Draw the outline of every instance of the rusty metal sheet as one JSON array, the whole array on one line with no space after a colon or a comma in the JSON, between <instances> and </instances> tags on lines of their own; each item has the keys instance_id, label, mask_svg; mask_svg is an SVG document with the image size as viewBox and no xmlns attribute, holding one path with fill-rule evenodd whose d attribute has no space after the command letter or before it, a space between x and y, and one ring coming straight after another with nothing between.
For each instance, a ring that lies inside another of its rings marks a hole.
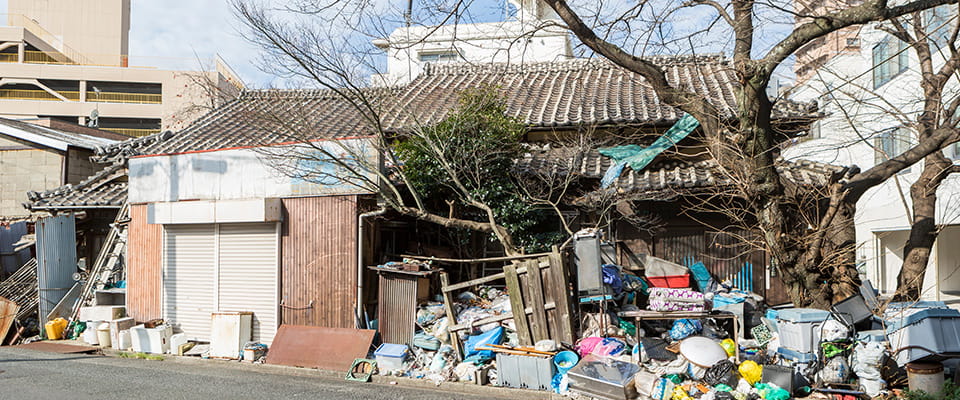
<instances>
[{"instance_id":1,"label":"rusty metal sheet","mask_svg":"<svg viewBox=\"0 0 960 400\"><path fill-rule=\"evenodd\" d=\"M17 315L20 308L15 302L2 297L0 297L0 341L6 338L9 329Z\"/></svg>"},{"instance_id":2,"label":"rusty metal sheet","mask_svg":"<svg viewBox=\"0 0 960 400\"><path fill-rule=\"evenodd\" d=\"M46 341L41 341L25 344L17 345L11 347L27 349L31 350L64 354L91 353L99 351L100 349L96 347L57 343Z\"/></svg>"},{"instance_id":3,"label":"rusty metal sheet","mask_svg":"<svg viewBox=\"0 0 960 400\"><path fill-rule=\"evenodd\" d=\"M128 225L126 258L127 276L126 306L128 316L133 317L137 321L146 321L163 317L161 310L161 287L162 265L161 261L162 241L162 225L148 223L148 207L144 204L130 206L130 221Z\"/></svg>"},{"instance_id":4,"label":"rusty metal sheet","mask_svg":"<svg viewBox=\"0 0 960 400\"><path fill-rule=\"evenodd\" d=\"M346 371L350 369L354 360L358 358L366 358L371 346L375 331L358 329L315 327L295 325L281 325L267 354L266 364L274 364L337 371Z\"/></svg>"},{"instance_id":5,"label":"rusty metal sheet","mask_svg":"<svg viewBox=\"0 0 960 400\"><path fill-rule=\"evenodd\" d=\"M355 327L354 313L357 291L357 196L320 196L282 199L284 213L281 234L281 320L282 324L351 328Z\"/></svg>"}]
</instances>

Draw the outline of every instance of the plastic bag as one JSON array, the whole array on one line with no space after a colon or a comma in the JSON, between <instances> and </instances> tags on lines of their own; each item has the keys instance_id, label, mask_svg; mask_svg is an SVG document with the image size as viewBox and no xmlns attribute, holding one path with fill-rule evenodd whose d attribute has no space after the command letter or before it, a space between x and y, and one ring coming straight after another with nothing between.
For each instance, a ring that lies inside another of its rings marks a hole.
<instances>
[{"instance_id":1,"label":"plastic bag","mask_svg":"<svg viewBox=\"0 0 960 400\"><path fill-rule=\"evenodd\" d=\"M752 385L760 381L762 374L762 369L755 361L747 360L740 364L738 370L742 378L747 381L748 385Z\"/></svg>"},{"instance_id":2,"label":"plastic bag","mask_svg":"<svg viewBox=\"0 0 960 400\"><path fill-rule=\"evenodd\" d=\"M482 334L470 336L464 345L465 354L466 358L477 354L482 359L492 359L494 356L493 352L489 350L476 350L476 347L483 347L490 344L500 344L502 340L504 331L503 327L498 327Z\"/></svg>"},{"instance_id":3,"label":"plastic bag","mask_svg":"<svg viewBox=\"0 0 960 400\"><path fill-rule=\"evenodd\" d=\"M859 343L854 349L851 359L852 369L860 379L867 379L876 380L881 379L881 374L880 369L885 350L883 344L876 342L869 342L865 343Z\"/></svg>"},{"instance_id":4,"label":"plastic bag","mask_svg":"<svg viewBox=\"0 0 960 400\"><path fill-rule=\"evenodd\" d=\"M684 319L677 319L674 323L669 332L670 337L675 340L681 340L699 332L703 328L698 320Z\"/></svg>"},{"instance_id":5,"label":"plastic bag","mask_svg":"<svg viewBox=\"0 0 960 400\"><path fill-rule=\"evenodd\" d=\"M790 394L787 390L780 388L775 385L764 383L756 385L759 395L765 400L787 400L790 398Z\"/></svg>"},{"instance_id":6,"label":"plastic bag","mask_svg":"<svg viewBox=\"0 0 960 400\"><path fill-rule=\"evenodd\" d=\"M821 327L821 341L838 341L847 338L849 334L848 328L840 322L832 318L825 321Z\"/></svg>"},{"instance_id":7,"label":"plastic bag","mask_svg":"<svg viewBox=\"0 0 960 400\"><path fill-rule=\"evenodd\" d=\"M736 343L732 339L728 338L721 341L720 344L725 351L728 357L734 356L737 350Z\"/></svg>"},{"instance_id":8,"label":"plastic bag","mask_svg":"<svg viewBox=\"0 0 960 400\"><path fill-rule=\"evenodd\" d=\"M845 358L843 357L835 357L828 360L822 369L816 374L822 383L842 383L846 380L849 373L849 367Z\"/></svg>"},{"instance_id":9,"label":"plastic bag","mask_svg":"<svg viewBox=\"0 0 960 400\"><path fill-rule=\"evenodd\" d=\"M735 383L733 374L734 364L728 360L723 360L709 368L704 375L703 381L712 386L717 386L723 384L729 385Z\"/></svg>"},{"instance_id":10,"label":"plastic bag","mask_svg":"<svg viewBox=\"0 0 960 400\"><path fill-rule=\"evenodd\" d=\"M653 392L651 396L653 400L666 400L671 398L675 384L669 380L664 378L659 378L654 386Z\"/></svg>"},{"instance_id":11,"label":"plastic bag","mask_svg":"<svg viewBox=\"0 0 960 400\"><path fill-rule=\"evenodd\" d=\"M586 355L591 354L595 347L602 342L603 338L594 336L582 338L576 345L575 348L577 352L581 357L585 357Z\"/></svg>"},{"instance_id":12,"label":"plastic bag","mask_svg":"<svg viewBox=\"0 0 960 400\"><path fill-rule=\"evenodd\" d=\"M595 346L590 353L595 355L602 356L614 357L622 353L626 349L626 344L618 339L614 338L604 338Z\"/></svg>"},{"instance_id":13,"label":"plastic bag","mask_svg":"<svg viewBox=\"0 0 960 400\"><path fill-rule=\"evenodd\" d=\"M675 386L672 392L671 400L692 400L692 397L684 390L683 386Z\"/></svg>"}]
</instances>

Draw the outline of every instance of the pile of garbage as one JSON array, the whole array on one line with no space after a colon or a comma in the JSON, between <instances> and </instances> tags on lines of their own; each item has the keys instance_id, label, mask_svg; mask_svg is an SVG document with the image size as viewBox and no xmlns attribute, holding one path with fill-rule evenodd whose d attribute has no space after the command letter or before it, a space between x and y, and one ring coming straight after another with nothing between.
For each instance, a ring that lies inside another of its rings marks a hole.
<instances>
[{"instance_id":1,"label":"pile of garbage","mask_svg":"<svg viewBox=\"0 0 960 400\"><path fill-rule=\"evenodd\" d=\"M585 336L575 346L582 361L568 372L563 389L569 388L572 396L617 399L689 400L744 399L783 400L793 398L867 398L899 396L910 381L910 389L936 393L943 388L945 366L956 369L956 362L938 362L951 357L960 357L960 313L941 302L890 303L883 307L867 281L862 292L834 304L827 310L788 307L766 308L760 295L738 288L733 278L718 282L699 262L688 268L657 259L659 279L643 279L644 284L637 301L621 301L613 281L631 281L637 277L625 271L612 279L606 279L608 304L594 313L585 315L582 326ZM736 314L743 327L735 338L727 318L719 318L729 313ZM689 287L677 287L677 274L692 277ZM603 271L621 269L606 264ZM664 276L664 267L671 270Z\"/></svg>"},{"instance_id":2,"label":"pile of garbage","mask_svg":"<svg viewBox=\"0 0 960 400\"><path fill-rule=\"evenodd\" d=\"M474 322L512 312L509 296L497 288L481 285L476 290L460 293L455 300L457 321L449 321L442 302L432 302L421 305L418 310L416 324L418 328L411 345L386 343L381 345L374 354L377 360L378 369L381 375L403 376L430 380L437 384L448 381L472 382L482 380L491 368L497 348L512 349L518 343L512 319L474 326ZM451 336L456 336L463 345L464 359L458 363ZM467 326L471 328L453 332L449 329L452 325Z\"/></svg>"}]
</instances>

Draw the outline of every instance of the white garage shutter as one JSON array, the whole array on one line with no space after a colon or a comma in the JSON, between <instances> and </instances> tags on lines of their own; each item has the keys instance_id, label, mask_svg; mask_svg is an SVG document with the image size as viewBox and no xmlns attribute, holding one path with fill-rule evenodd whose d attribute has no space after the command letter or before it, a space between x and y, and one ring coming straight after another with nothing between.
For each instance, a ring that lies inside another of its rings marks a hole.
<instances>
[{"instance_id":1,"label":"white garage shutter","mask_svg":"<svg viewBox=\"0 0 960 400\"><path fill-rule=\"evenodd\" d=\"M218 299L219 311L252 311L254 317L253 330L253 340L270 345L277 330L278 320L278 240L277 223L239 223L237 224L220 224L218 248L219 260Z\"/></svg>"},{"instance_id":2,"label":"white garage shutter","mask_svg":"<svg viewBox=\"0 0 960 400\"><path fill-rule=\"evenodd\" d=\"M211 314L214 310L215 300L215 266L216 260L215 225L165 225L163 283L163 309L164 319L179 327L190 339L209 340Z\"/></svg>"}]
</instances>

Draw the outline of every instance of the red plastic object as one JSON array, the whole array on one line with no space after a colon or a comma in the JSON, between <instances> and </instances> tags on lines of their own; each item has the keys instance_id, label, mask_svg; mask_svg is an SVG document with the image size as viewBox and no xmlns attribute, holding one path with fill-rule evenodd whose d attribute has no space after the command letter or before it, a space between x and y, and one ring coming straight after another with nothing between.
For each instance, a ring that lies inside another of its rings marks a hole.
<instances>
[{"instance_id":1,"label":"red plastic object","mask_svg":"<svg viewBox=\"0 0 960 400\"><path fill-rule=\"evenodd\" d=\"M687 288L691 287L690 282L690 274L686 274L682 275L661 276L653 277L645 277L653 287L670 288Z\"/></svg>"}]
</instances>

